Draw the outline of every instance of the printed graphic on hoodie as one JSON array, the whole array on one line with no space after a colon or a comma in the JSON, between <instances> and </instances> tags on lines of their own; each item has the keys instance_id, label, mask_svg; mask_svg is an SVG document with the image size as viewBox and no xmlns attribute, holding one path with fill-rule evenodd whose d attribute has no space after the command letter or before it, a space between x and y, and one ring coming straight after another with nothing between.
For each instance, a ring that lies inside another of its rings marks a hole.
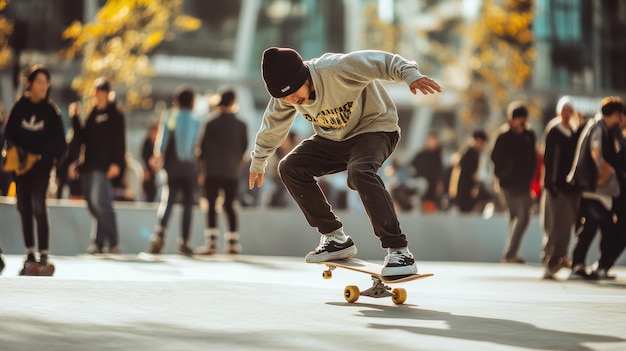
<instances>
[{"instance_id":1,"label":"printed graphic on hoodie","mask_svg":"<svg viewBox=\"0 0 626 351\"><path fill-rule=\"evenodd\" d=\"M95 117L95 122L99 124L100 123L106 122L108 119L108 115L107 113L103 113L98 115Z\"/></svg>"},{"instance_id":2,"label":"printed graphic on hoodie","mask_svg":"<svg viewBox=\"0 0 626 351\"><path fill-rule=\"evenodd\" d=\"M306 120L323 128L332 129L337 129L344 128L347 124L352 114L353 110L353 102L348 102L342 106L334 108L329 109L325 109L319 112L316 116L312 116L309 114L305 114L303 115Z\"/></svg>"},{"instance_id":3,"label":"printed graphic on hoodie","mask_svg":"<svg viewBox=\"0 0 626 351\"><path fill-rule=\"evenodd\" d=\"M29 121L24 120L23 119L21 124L22 128L27 129L25 130L36 132L36 131L40 131L44 129L45 122L43 120L38 122L36 122L36 116L32 115Z\"/></svg>"}]
</instances>

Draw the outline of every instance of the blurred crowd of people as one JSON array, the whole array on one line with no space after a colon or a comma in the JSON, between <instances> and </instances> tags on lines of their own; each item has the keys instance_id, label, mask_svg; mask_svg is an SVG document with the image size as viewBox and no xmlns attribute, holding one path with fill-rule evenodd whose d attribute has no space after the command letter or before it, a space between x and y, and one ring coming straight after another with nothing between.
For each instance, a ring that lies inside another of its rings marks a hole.
<instances>
[{"instance_id":1,"label":"blurred crowd of people","mask_svg":"<svg viewBox=\"0 0 626 351\"><path fill-rule=\"evenodd\" d=\"M63 130L59 109L48 97L51 76L44 66L32 67L27 79L26 90L10 111L12 118L3 113L0 140L3 146L18 145L24 152L37 155L35 163L21 173L0 171L0 195L17 197L27 255L22 274L52 274L47 257L49 241L45 197L84 199L94 220L90 253L120 253L113 201L137 201L160 202L157 221L148 251L156 255L163 251L172 206L178 202L184 207L177 251L181 254L215 254L218 250L218 207L225 213L228 221L224 235L224 252L241 253L236 206L289 208L297 206L283 185L276 171L278 162L300 142L300 136L292 130L268 164L266 191L248 187L249 158L247 125L237 116L237 102L234 90L226 88L217 93L208 116L194 116L195 93L194 87L184 86L175 91L173 107L161 109L147 126L139 157L135 159L125 146L125 116L117 105L110 82L103 77L95 81L93 100L86 114L79 103L70 104L71 125L67 134ZM506 112L507 122L491 135L479 128L445 163L439 133L434 131L427 135L424 147L406 161L393 157L382 174L398 212L436 213L453 210L462 214L479 213L488 218L494 211L509 212L508 239L502 253L502 262L524 263L518 252L533 213L539 214L544 237L542 256L546 279L555 279L555 274L563 267L570 268L574 279L615 279L609 272L626 246L626 123L623 100L616 97L603 98L597 116L587 117L576 110L576 101L565 95L556 105L556 116L548 123L542 136L538 138L528 124L529 110L523 101L510 102ZM358 198L345 187L345 174L320 177L319 184L333 209L362 211ZM192 208L206 198L206 245L196 249L189 246ZM597 231L601 234L599 261L591 265L586 262L586 255ZM495 182L487 182L480 174L487 163ZM575 238L574 251L569 253L571 238ZM23 129L38 136L22 133Z\"/></svg>"},{"instance_id":2,"label":"blurred crowd of people","mask_svg":"<svg viewBox=\"0 0 626 351\"><path fill-rule=\"evenodd\" d=\"M247 126L236 114L238 109L235 90L225 87L213 98L210 113L206 116L196 116L193 112L197 91L191 86L181 86L174 92L172 107L162 109L156 119L148 125L139 162L127 150L125 116L118 104L110 81L103 76L93 81L93 95L84 97L89 109L84 112L80 102L71 103L68 108L71 124L65 133L60 110L50 98L51 76L46 66L36 65L29 70L25 78L25 90L11 109L10 114L2 120L1 137L4 155L8 149L17 155L14 161L4 156L0 178L0 196L15 196L22 225L26 256L20 275L53 275L55 266L48 260L49 244L49 223L46 207L46 197L84 199L93 220L91 235L92 242L86 251L91 254L120 253L118 229L113 201L142 201L159 202L154 233L148 251L153 254L162 254L170 215L175 202L184 205L177 252L184 255L216 253L218 244L217 198L222 194L220 205L228 220L228 231L224 233L224 252L232 254L240 253L237 213L235 203L248 144ZM189 246L192 210L200 198L207 198L206 245L196 250Z\"/></svg>"},{"instance_id":3,"label":"blurred crowd of people","mask_svg":"<svg viewBox=\"0 0 626 351\"><path fill-rule=\"evenodd\" d=\"M572 268L571 277L586 279L615 279L608 272L622 253L626 244L626 187L626 152L625 148L626 120L623 100L617 97L605 97L602 101L597 115L588 117L576 110L576 100L565 95L556 104L556 115L547 125L542 139L538 139L528 123L528 109L522 101L513 101L507 108L507 123L497 130L491 144L485 131L475 129L470 140L453 155L449 164L444 164L440 139L437 132L429 133L424 148L416 153L408 163L395 159L386 172L392 176L391 191L398 211L411 211L418 206L423 213L435 213L454 209L460 213L481 213L488 218L494 211L509 211L508 239L502 254L502 262L525 263L517 253L533 213L539 214L544 235L542 261L545 266L544 279L555 279L555 274L563 267ZM598 229L601 235L599 261L591 265L586 262L587 253ZM494 181L490 186L479 175L483 153L488 153ZM572 236L576 241L572 253L568 252Z\"/></svg>"}]
</instances>

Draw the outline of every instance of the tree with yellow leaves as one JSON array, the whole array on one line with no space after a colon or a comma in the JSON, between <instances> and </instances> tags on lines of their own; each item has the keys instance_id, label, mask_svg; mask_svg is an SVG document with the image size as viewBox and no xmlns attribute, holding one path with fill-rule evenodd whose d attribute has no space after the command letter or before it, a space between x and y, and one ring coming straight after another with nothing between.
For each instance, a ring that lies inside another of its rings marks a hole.
<instances>
[{"instance_id":1,"label":"tree with yellow leaves","mask_svg":"<svg viewBox=\"0 0 626 351\"><path fill-rule=\"evenodd\" d=\"M13 23L9 20L3 16L0 16L0 69L4 68L10 64L12 59L12 54L11 50L9 46L9 38L13 31ZM5 9L9 1L7 0L0 0L0 12Z\"/></svg>"},{"instance_id":2,"label":"tree with yellow leaves","mask_svg":"<svg viewBox=\"0 0 626 351\"><path fill-rule=\"evenodd\" d=\"M508 0L504 1L484 0L480 16L471 32L473 44L473 51L469 63L471 71L471 83L466 93L467 108L462 111L461 118L469 123L488 118L491 111L504 111L509 99L526 88L531 78L532 64L535 56L534 45L534 37L531 28L534 17L532 0Z\"/></svg>"},{"instance_id":3,"label":"tree with yellow leaves","mask_svg":"<svg viewBox=\"0 0 626 351\"><path fill-rule=\"evenodd\" d=\"M103 75L113 83L124 83L127 88L125 103L125 109L144 108L148 109L152 107L152 101L149 97L151 90L147 80L155 74L149 63L148 54L165 40L171 40L177 32L192 31L197 30L201 24L200 19L182 14L182 0L108 0L103 7L99 9L93 21L86 24L76 21L67 27L63 33L63 38L71 40L71 45L61 53L70 60L82 54L83 58L81 74L72 81L72 88L82 96L89 96L94 79Z\"/></svg>"}]
</instances>

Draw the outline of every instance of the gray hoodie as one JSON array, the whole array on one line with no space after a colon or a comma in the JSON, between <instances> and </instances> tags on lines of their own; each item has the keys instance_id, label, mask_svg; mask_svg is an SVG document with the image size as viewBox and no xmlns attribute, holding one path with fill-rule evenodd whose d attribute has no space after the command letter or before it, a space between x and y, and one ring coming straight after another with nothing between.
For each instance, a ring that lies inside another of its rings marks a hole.
<instances>
[{"instance_id":1,"label":"gray hoodie","mask_svg":"<svg viewBox=\"0 0 626 351\"><path fill-rule=\"evenodd\" d=\"M257 134L254 149L251 153L252 161L249 171L262 174L267 164L267 160L282 143L288 134L292 124L298 113L311 123L316 135L330 140L339 141L348 139L360 134L371 132L390 132L399 131L397 111L392 99L384 88L380 80L403 82L408 85L423 77L416 62L407 60L398 55L380 51L369 50L343 54L328 53L318 58L303 62L309 69L316 95L315 100L301 105L294 105L275 98L271 98L265 111L261 127Z\"/></svg>"}]
</instances>

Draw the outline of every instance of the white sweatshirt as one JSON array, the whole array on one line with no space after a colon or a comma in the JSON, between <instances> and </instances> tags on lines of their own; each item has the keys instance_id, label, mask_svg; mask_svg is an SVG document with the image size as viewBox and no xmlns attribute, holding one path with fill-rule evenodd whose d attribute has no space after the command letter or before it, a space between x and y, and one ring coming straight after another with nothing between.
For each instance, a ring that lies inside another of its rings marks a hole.
<instances>
[{"instance_id":1,"label":"white sweatshirt","mask_svg":"<svg viewBox=\"0 0 626 351\"><path fill-rule=\"evenodd\" d=\"M423 77L414 61L409 61L397 55L381 51L368 50L344 54L335 54L331 53L303 62L308 67L313 83L316 99L301 105L294 105L279 99L271 98L265 111L261 127L256 136L255 147L251 153L252 159L250 171L256 173L263 173L268 159L287 137L292 124L298 112L313 125L314 132L319 136L330 140L341 141L363 133L374 132L390 132L399 131L397 111L395 105L380 80L403 82L408 85Z\"/></svg>"}]
</instances>

